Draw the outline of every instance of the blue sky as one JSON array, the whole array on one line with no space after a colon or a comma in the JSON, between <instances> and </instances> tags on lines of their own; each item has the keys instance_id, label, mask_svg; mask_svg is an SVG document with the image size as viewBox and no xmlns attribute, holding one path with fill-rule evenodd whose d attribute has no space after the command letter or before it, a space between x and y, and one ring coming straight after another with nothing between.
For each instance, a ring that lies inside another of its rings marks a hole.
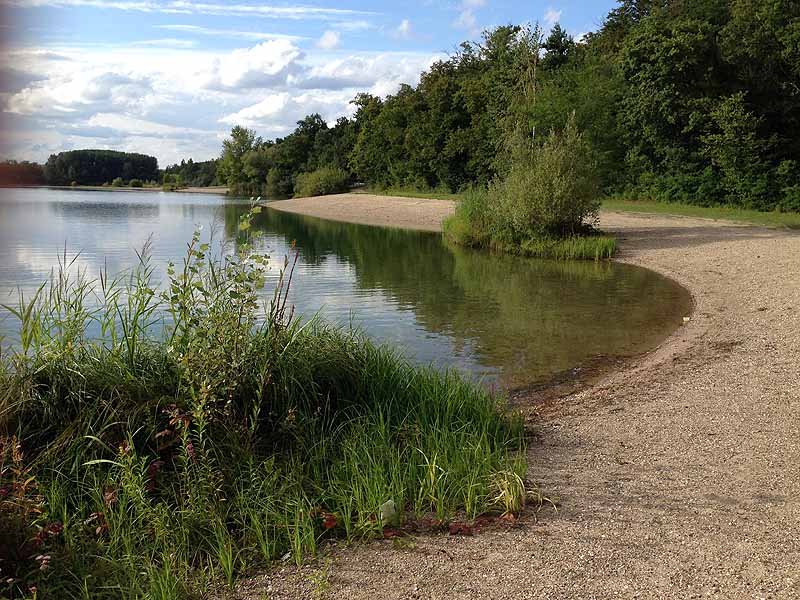
<instances>
[{"instance_id":1,"label":"blue sky","mask_svg":"<svg viewBox=\"0 0 800 600\"><path fill-rule=\"evenodd\" d=\"M287 134L303 115L317 111L329 120L351 113L349 102L359 90L384 95L394 92L400 83L416 84L421 72L467 39L477 39L482 29L506 23L540 22L546 30L558 21L575 37L595 29L615 3L611 0L565 0L516 2L505 0L408 0L404 2L326 1L260 3L216 0L1 0L4 45L0 67L2 157L43 161L50 153L77 148L111 148L157 155L161 167L184 158L207 159L218 155L221 141L235 123L251 127L266 139Z\"/></svg>"}]
</instances>

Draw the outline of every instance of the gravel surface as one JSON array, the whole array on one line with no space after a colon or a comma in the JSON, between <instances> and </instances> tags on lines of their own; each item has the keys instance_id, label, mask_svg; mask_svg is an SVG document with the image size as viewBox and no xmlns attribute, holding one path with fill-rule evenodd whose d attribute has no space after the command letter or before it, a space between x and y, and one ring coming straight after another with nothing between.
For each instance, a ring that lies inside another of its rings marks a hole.
<instances>
[{"instance_id":1,"label":"gravel surface","mask_svg":"<svg viewBox=\"0 0 800 600\"><path fill-rule=\"evenodd\" d=\"M537 414L537 394L523 399L533 435L529 448L529 476L546 493L558 498L559 508L528 512L514 529L488 531L474 537L423 536L401 546L388 540L331 549L325 558L299 569L285 567L243 583L236 597L245 599L322 597L355 599L448 598L800 598L800 247L800 234L698 219L603 213L601 227L616 233L621 243L620 260L652 268L679 281L691 291L697 304L690 320L653 352L581 392L563 398L560 410ZM403 226L418 218L424 226L442 221L436 212L426 217L406 216ZM361 209L349 214L313 214L357 221ZM394 200L359 198L379 206Z\"/></svg>"}]
</instances>

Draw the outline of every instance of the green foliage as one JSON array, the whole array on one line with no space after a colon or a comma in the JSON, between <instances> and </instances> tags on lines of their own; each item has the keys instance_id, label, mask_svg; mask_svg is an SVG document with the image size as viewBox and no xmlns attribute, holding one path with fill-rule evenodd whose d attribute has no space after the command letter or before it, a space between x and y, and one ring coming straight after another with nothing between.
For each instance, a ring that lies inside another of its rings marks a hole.
<instances>
[{"instance_id":1,"label":"green foliage","mask_svg":"<svg viewBox=\"0 0 800 600\"><path fill-rule=\"evenodd\" d=\"M599 208L599 188L590 148L571 117L562 132L552 132L539 147L518 130L510 137L508 150L509 166L506 174L492 182L488 187L469 190L458 205L454 216L445 222L445 234L457 243L469 246L483 246L531 256L554 258L607 258L614 254L615 245L612 239L595 236L578 237L590 232Z\"/></svg>"},{"instance_id":2,"label":"green foliage","mask_svg":"<svg viewBox=\"0 0 800 600\"><path fill-rule=\"evenodd\" d=\"M43 167L36 163L25 161L19 162L12 160L0 162L0 185L43 185L45 181Z\"/></svg>"},{"instance_id":3,"label":"green foliage","mask_svg":"<svg viewBox=\"0 0 800 600\"><path fill-rule=\"evenodd\" d=\"M139 188L143 187L143 183L142 180L134 178L129 181L129 187L135 188Z\"/></svg>"},{"instance_id":4,"label":"green foliage","mask_svg":"<svg viewBox=\"0 0 800 600\"><path fill-rule=\"evenodd\" d=\"M495 236L508 237L512 242L535 236L563 236L576 234L584 230L586 221L596 221L599 204L599 188L593 156L589 145L577 128L574 117L571 117L563 131L550 133L541 146L536 146L524 135L518 132L511 136L509 153L510 165L508 173L490 184L488 192L488 203L492 216Z\"/></svg>"},{"instance_id":5,"label":"green foliage","mask_svg":"<svg viewBox=\"0 0 800 600\"><path fill-rule=\"evenodd\" d=\"M179 186L206 187L218 184L217 175L217 160L202 161L195 162L190 158L187 160L183 160L178 164L167 166L164 170L164 184L171 183L176 184ZM167 182L167 176L174 178L172 181Z\"/></svg>"},{"instance_id":6,"label":"green foliage","mask_svg":"<svg viewBox=\"0 0 800 600\"><path fill-rule=\"evenodd\" d=\"M124 182L122 178L120 177L115 177L111 183L112 187L119 187L124 186Z\"/></svg>"},{"instance_id":7,"label":"green foliage","mask_svg":"<svg viewBox=\"0 0 800 600\"><path fill-rule=\"evenodd\" d=\"M392 500L399 521L431 513L445 520L464 510L470 518L487 511L518 511L525 501L521 422L494 396L453 374L413 368L390 349L375 346L357 332L293 319L286 300L293 266L285 260L272 301L263 313L258 291L265 285L269 260L258 252L252 221L259 208L239 220L240 242L234 255L221 249L219 256L195 234L182 264L169 266L165 287L159 291L146 248L137 269L114 277L105 272L97 282L63 269L35 295L9 308L20 322L20 343L0 367L0 486L5 492L0 508L0 552L14 551L14 572L4 571L4 581L18 598L36 586L41 597L144 598L184 598L201 596L217 586L232 587L242 573L287 555L297 562L315 551L320 539L337 535L352 539L382 535L384 506ZM89 328L100 328L100 338L89 336Z\"/></svg>"},{"instance_id":8,"label":"green foliage","mask_svg":"<svg viewBox=\"0 0 800 600\"><path fill-rule=\"evenodd\" d=\"M295 197L307 197L325 195L346 192L349 188L350 178L348 173L343 169L336 167L322 167L310 173L303 173L298 175L295 182L294 191Z\"/></svg>"},{"instance_id":9,"label":"green foliage","mask_svg":"<svg viewBox=\"0 0 800 600\"><path fill-rule=\"evenodd\" d=\"M77 150L51 155L44 167L44 178L49 185L68 185L74 180L78 185L99 185L118 178L128 181L135 178L143 180L153 180L159 177L157 161L155 157L134 153L129 153L106 150Z\"/></svg>"},{"instance_id":10,"label":"green foliage","mask_svg":"<svg viewBox=\"0 0 800 600\"><path fill-rule=\"evenodd\" d=\"M341 170L347 170L348 158L355 142L356 124L347 118L340 118L331 129L317 113L300 120L295 130L287 137L273 141L264 141L256 137L254 132L240 127L234 127L230 139L224 142L223 154L219 162L218 178L229 186L232 193L240 195L262 195L272 198L288 197L296 194L295 181L298 175L315 171L324 167L331 167Z\"/></svg>"}]
</instances>

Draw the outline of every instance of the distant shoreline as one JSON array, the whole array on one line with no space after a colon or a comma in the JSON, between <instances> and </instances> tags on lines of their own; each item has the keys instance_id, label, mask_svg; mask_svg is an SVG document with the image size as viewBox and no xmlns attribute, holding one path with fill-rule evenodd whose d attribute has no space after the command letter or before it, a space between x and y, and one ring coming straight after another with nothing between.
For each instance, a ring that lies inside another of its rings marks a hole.
<instances>
[{"instance_id":1,"label":"distant shoreline","mask_svg":"<svg viewBox=\"0 0 800 600\"><path fill-rule=\"evenodd\" d=\"M94 191L131 192L154 192L173 193L164 191L161 187L134 187L120 186L116 187L110 186L90 186L86 185L70 186L40 185L0 185L0 188L27 188L48 189L71 190ZM174 191L180 193L211 194L227 195L228 191L227 186L209 186L207 187L191 187L181 188Z\"/></svg>"}]
</instances>

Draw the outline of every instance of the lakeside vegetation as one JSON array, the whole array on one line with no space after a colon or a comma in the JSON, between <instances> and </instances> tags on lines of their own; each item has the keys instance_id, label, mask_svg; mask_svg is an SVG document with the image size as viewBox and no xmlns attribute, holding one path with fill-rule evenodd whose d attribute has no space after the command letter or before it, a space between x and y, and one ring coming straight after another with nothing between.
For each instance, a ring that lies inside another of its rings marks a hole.
<instances>
[{"instance_id":1,"label":"lakeside vegetation","mask_svg":"<svg viewBox=\"0 0 800 600\"><path fill-rule=\"evenodd\" d=\"M487 513L517 513L527 500L521 419L506 411L501 399L451 373L413 368L390 349L375 346L357 332L295 319L287 301L293 266L288 258L271 304L261 313L257 292L264 284L268 258L255 250L251 213L240 220L238 248L219 261L195 234L183 264L169 268L165 290L158 290L145 247L135 271L92 281L65 268L35 296L12 307L20 321L20 336L14 352L4 354L0 378L0 559L4 594L14 598L197 598L210 587L235 585L236 579L281 558L300 562L329 537L356 539L383 535L384 529L426 517L437 527Z\"/></svg>"}]
</instances>

